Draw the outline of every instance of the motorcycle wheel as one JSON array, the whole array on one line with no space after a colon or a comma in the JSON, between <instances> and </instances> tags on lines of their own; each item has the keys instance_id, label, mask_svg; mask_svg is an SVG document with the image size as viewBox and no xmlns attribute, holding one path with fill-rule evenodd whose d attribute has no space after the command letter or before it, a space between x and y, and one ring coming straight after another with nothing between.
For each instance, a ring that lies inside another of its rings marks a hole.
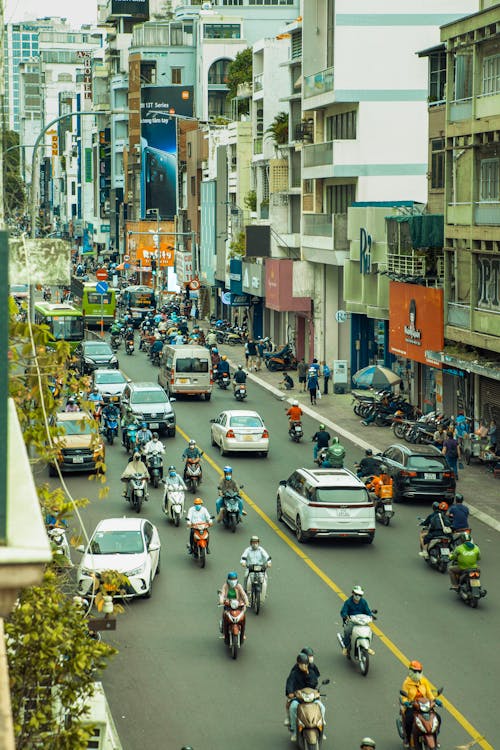
<instances>
[{"instance_id":1,"label":"motorcycle wheel","mask_svg":"<svg viewBox=\"0 0 500 750\"><path fill-rule=\"evenodd\" d=\"M233 514L231 517L228 525L232 533L235 533L236 529L236 520Z\"/></svg>"},{"instance_id":2,"label":"motorcycle wheel","mask_svg":"<svg viewBox=\"0 0 500 750\"><path fill-rule=\"evenodd\" d=\"M382 415L378 414L377 415L375 418L375 425L379 427L387 426L386 425L385 419Z\"/></svg>"},{"instance_id":3,"label":"motorcycle wheel","mask_svg":"<svg viewBox=\"0 0 500 750\"><path fill-rule=\"evenodd\" d=\"M174 524L177 528L179 526L180 516L178 513L175 513L174 518Z\"/></svg>"},{"instance_id":4,"label":"motorcycle wheel","mask_svg":"<svg viewBox=\"0 0 500 750\"><path fill-rule=\"evenodd\" d=\"M403 425L399 424L395 424L394 427L394 432L395 436L399 439L404 439L405 431L405 429Z\"/></svg>"},{"instance_id":5,"label":"motorcycle wheel","mask_svg":"<svg viewBox=\"0 0 500 750\"><path fill-rule=\"evenodd\" d=\"M108 430L107 436L107 440L109 445L113 445L114 439L114 433L112 430Z\"/></svg>"},{"instance_id":6,"label":"motorcycle wheel","mask_svg":"<svg viewBox=\"0 0 500 750\"><path fill-rule=\"evenodd\" d=\"M206 551L205 547L200 547L198 551L198 556L200 568L205 568L206 560Z\"/></svg>"},{"instance_id":7,"label":"motorcycle wheel","mask_svg":"<svg viewBox=\"0 0 500 750\"><path fill-rule=\"evenodd\" d=\"M236 659L238 654L238 638L236 634L232 634L231 637L230 647L231 651L231 655L233 659Z\"/></svg>"},{"instance_id":8,"label":"motorcycle wheel","mask_svg":"<svg viewBox=\"0 0 500 750\"><path fill-rule=\"evenodd\" d=\"M140 513L142 505L142 499L141 499L134 495L133 505L137 513Z\"/></svg>"},{"instance_id":9,"label":"motorcycle wheel","mask_svg":"<svg viewBox=\"0 0 500 750\"><path fill-rule=\"evenodd\" d=\"M359 402L356 402L354 405L353 410L355 415L360 416L361 416L360 410L360 406Z\"/></svg>"},{"instance_id":10,"label":"motorcycle wheel","mask_svg":"<svg viewBox=\"0 0 500 750\"><path fill-rule=\"evenodd\" d=\"M153 478L153 484L154 488L158 488L159 484L159 477L156 473Z\"/></svg>"},{"instance_id":11,"label":"motorcycle wheel","mask_svg":"<svg viewBox=\"0 0 500 750\"><path fill-rule=\"evenodd\" d=\"M283 516L281 502L279 498L277 500L277 518L278 522L282 522L284 521Z\"/></svg>"},{"instance_id":12,"label":"motorcycle wheel","mask_svg":"<svg viewBox=\"0 0 500 750\"><path fill-rule=\"evenodd\" d=\"M254 588L252 590L252 607L256 615L258 615L260 610L260 591Z\"/></svg>"},{"instance_id":13,"label":"motorcycle wheel","mask_svg":"<svg viewBox=\"0 0 500 750\"><path fill-rule=\"evenodd\" d=\"M443 574L445 574L447 571L447 563L445 562L440 560L439 562L438 560L438 570Z\"/></svg>"},{"instance_id":14,"label":"motorcycle wheel","mask_svg":"<svg viewBox=\"0 0 500 750\"><path fill-rule=\"evenodd\" d=\"M274 361L270 360L267 364L269 370L273 372L278 370L279 368L279 364Z\"/></svg>"},{"instance_id":15,"label":"motorcycle wheel","mask_svg":"<svg viewBox=\"0 0 500 750\"><path fill-rule=\"evenodd\" d=\"M382 524L386 526L389 526L390 522L390 518L388 515L384 514L381 520Z\"/></svg>"},{"instance_id":16,"label":"motorcycle wheel","mask_svg":"<svg viewBox=\"0 0 500 750\"><path fill-rule=\"evenodd\" d=\"M360 649L359 660L360 670L362 675L365 676L368 674L369 668L369 655L366 649L362 648Z\"/></svg>"}]
</instances>

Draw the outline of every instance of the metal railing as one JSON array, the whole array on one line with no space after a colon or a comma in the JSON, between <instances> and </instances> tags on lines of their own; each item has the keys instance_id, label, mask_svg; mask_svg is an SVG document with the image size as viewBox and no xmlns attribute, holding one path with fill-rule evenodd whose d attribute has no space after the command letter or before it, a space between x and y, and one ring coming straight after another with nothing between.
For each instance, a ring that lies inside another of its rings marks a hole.
<instances>
[{"instance_id":1,"label":"metal railing","mask_svg":"<svg viewBox=\"0 0 500 750\"><path fill-rule=\"evenodd\" d=\"M332 237L333 228L333 214L311 213L311 214L302 214L302 234L306 235Z\"/></svg>"},{"instance_id":2,"label":"metal railing","mask_svg":"<svg viewBox=\"0 0 500 750\"><path fill-rule=\"evenodd\" d=\"M321 143L312 145L308 145L303 147L304 160L303 165L305 167L311 167L329 165L333 163L333 141Z\"/></svg>"},{"instance_id":3,"label":"metal railing","mask_svg":"<svg viewBox=\"0 0 500 750\"><path fill-rule=\"evenodd\" d=\"M305 76L304 77L303 93L304 99L314 96L326 93L333 90L334 86L334 71L333 66L311 75Z\"/></svg>"}]
</instances>

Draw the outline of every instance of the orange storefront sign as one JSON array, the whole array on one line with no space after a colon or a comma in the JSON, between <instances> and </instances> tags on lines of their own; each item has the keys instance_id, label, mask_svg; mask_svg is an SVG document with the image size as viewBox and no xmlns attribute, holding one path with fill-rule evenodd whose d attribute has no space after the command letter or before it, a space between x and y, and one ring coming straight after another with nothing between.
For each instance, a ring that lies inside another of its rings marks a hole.
<instances>
[{"instance_id":1,"label":"orange storefront sign","mask_svg":"<svg viewBox=\"0 0 500 750\"><path fill-rule=\"evenodd\" d=\"M143 271L151 268L151 259L155 257L160 268L165 268L169 266L174 266L175 252L175 225L173 221L150 221L143 220L139 221L127 221L126 226L126 252L130 257L130 264L135 265L138 260Z\"/></svg>"},{"instance_id":2,"label":"orange storefront sign","mask_svg":"<svg viewBox=\"0 0 500 750\"><path fill-rule=\"evenodd\" d=\"M441 368L440 355L444 345L444 327L443 290L396 282L390 282L389 297L389 321L390 325L389 340L389 348L392 353L435 367Z\"/></svg>"}]
</instances>

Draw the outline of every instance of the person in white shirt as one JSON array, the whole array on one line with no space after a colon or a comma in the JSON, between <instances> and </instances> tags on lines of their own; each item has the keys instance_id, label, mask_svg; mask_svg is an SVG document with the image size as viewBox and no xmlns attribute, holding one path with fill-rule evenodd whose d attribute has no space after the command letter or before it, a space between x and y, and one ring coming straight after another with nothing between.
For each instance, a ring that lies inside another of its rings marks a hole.
<instances>
[{"instance_id":1,"label":"person in white shirt","mask_svg":"<svg viewBox=\"0 0 500 750\"><path fill-rule=\"evenodd\" d=\"M190 534L188 548L189 554L193 554L193 545L194 527L201 523L207 523L210 527L212 524L212 520L209 511L204 507L202 499L198 497L194 499L194 504L189 508L187 516L187 524L190 529ZM210 554L209 548L207 546L207 554Z\"/></svg>"},{"instance_id":2,"label":"person in white shirt","mask_svg":"<svg viewBox=\"0 0 500 750\"><path fill-rule=\"evenodd\" d=\"M183 479L176 471L175 466L169 466L167 477L164 481L165 487L163 502L163 510L169 512L170 509L168 504L169 494L171 492L181 490L185 492L187 489L186 485Z\"/></svg>"},{"instance_id":3,"label":"person in white shirt","mask_svg":"<svg viewBox=\"0 0 500 750\"><path fill-rule=\"evenodd\" d=\"M249 594L251 593L250 579L248 567L254 565L259 565L265 567L263 584L262 587L261 600L264 601L266 597L268 577L267 574L267 568L271 567L271 557L267 552L260 544L259 536L253 535L250 540L250 546L246 548L242 554L240 561L241 565L247 569L245 577L244 586L245 591Z\"/></svg>"},{"instance_id":4,"label":"person in white shirt","mask_svg":"<svg viewBox=\"0 0 500 750\"><path fill-rule=\"evenodd\" d=\"M154 432L151 440L146 443L143 450L145 454L153 452L158 452L164 455L165 451L165 448L163 444L159 439L158 433Z\"/></svg>"}]
</instances>

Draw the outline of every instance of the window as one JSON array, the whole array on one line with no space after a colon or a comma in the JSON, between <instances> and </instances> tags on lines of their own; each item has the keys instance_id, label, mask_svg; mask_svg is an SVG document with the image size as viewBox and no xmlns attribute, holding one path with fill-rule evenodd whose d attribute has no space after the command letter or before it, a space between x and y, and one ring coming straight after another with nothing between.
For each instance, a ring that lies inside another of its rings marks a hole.
<instances>
[{"instance_id":1,"label":"window","mask_svg":"<svg viewBox=\"0 0 500 750\"><path fill-rule=\"evenodd\" d=\"M486 201L497 202L500 200L499 185L500 161L497 157L496 159L485 159L480 162L480 201Z\"/></svg>"},{"instance_id":2,"label":"window","mask_svg":"<svg viewBox=\"0 0 500 750\"><path fill-rule=\"evenodd\" d=\"M231 61L228 59L222 59L213 63L210 67L208 74L208 85L226 85L228 80L228 69Z\"/></svg>"},{"instance_id":3,"label":"window","mask_svg":"<svg viewBox=\"0 0 500 750\"><path fill-rule=\"evenodd\" d=\"M183 34L183 30L182 25L171 25L170 30L171 37L170 42L172 46L182 46L184 41Z\"/></svg>"},{"instance_id":4,"label":"window","mask_svg":"<svg viewBox=\"0 0 500 750\"><path fill-rule=\"evenodd\" d=\"M472 54L458 54L455 58L455 100L457 101L472 98Z\"/></svg>"},{"instance_id":5,"label":"window","mask_svg":"<svg viewBox=\"0 0 500 750\"><path fill-rule=\"evenodd\" d=\"M444 188L444 176L445 154L445 138L431 139L431 189L440 189Z\"/></svg>"},{"instance_id":6,"label":"window","mask_svg":"<svg viewBox=\"0 0 500 750\"><path fill-rule=\"evenodd\" d=\"M500 54L487 57L483 60L482 79L482 94L492 94L500 92Z\"/></svg>"},{"instance_id":7,"label":"window","mask_svg":"<svg viewBox=\"0 0 500 750\"><path fill-rule=\"evenodd\" d=\"M174 84L181 84L182 82L182 68L172 68L171 71L171 83Z\"/></svg>"},{"instance_id":8,"label":"window","mask_svg":"<svg viewBox=\"0 0 500 750\"><path fill-rule=\"evenodd\" d=\"M307 194L312 194L313 192L313 180L311 179L306 179L308 180L304 180L304 193Z\"/></svg>"},{"instance_id":9,"label":"window","mask_svg":"<svg viewBox=\"0 0 500 750\"><path fill-rule=\"evenodd\" d=\"M196 178L195 176L191 176L190 180L191 190L191 195L194 196L196 195Z\"/></svg>"},{"instance_id":10,"label":"window","mask_svg":"<svg viewBox=\"0 0 500 750\"><path fill-rule=\"evenodd\" d=\"M429 60L430 75L429 86L429 102L440 102L445 101L446 96L445 92L446 78L446 52L443 50L430 55Z\"/></svg>"},{"instance_id":11,"label":"window","mask_svg":"<svg viewBox=\"0 0 500 750\"><path fill-rule=\"evenodd\" d=\"M348 208L355 200L356 188L356 184L347 184L343 185L326 186L326 213L331 214L346 214Z\"/></svg>"},{"instance_id":12,"label":"window","mask_svg":"<svg viewBox=\"0 0 500 750\"><path fill-rule=\"evenodd\" d=\"M241 29L240 24L204 24L204 39L241 39Z\"/></svg>"},{"instance_id":13,"label":"window","mask_svg":"<svg viewBox=\"0 0 500 750\"><path fill-rule=\"evenodd\" d=\"M351 111L328 117L327 116L326 131L326 141L350 139L356 139L356 134L357 114L355 110Z\"/></svg>"},{"instance_id":14,"label":"window","mask_svg":"<svg viewBox=\"0 0 500 750\"><path fill-rule=\"evenodd\" d=\"M300 30L292 34L291 43L291 58L296 59L301 58L302 54L302 31Z\"/></svg>"}]
</instances>

